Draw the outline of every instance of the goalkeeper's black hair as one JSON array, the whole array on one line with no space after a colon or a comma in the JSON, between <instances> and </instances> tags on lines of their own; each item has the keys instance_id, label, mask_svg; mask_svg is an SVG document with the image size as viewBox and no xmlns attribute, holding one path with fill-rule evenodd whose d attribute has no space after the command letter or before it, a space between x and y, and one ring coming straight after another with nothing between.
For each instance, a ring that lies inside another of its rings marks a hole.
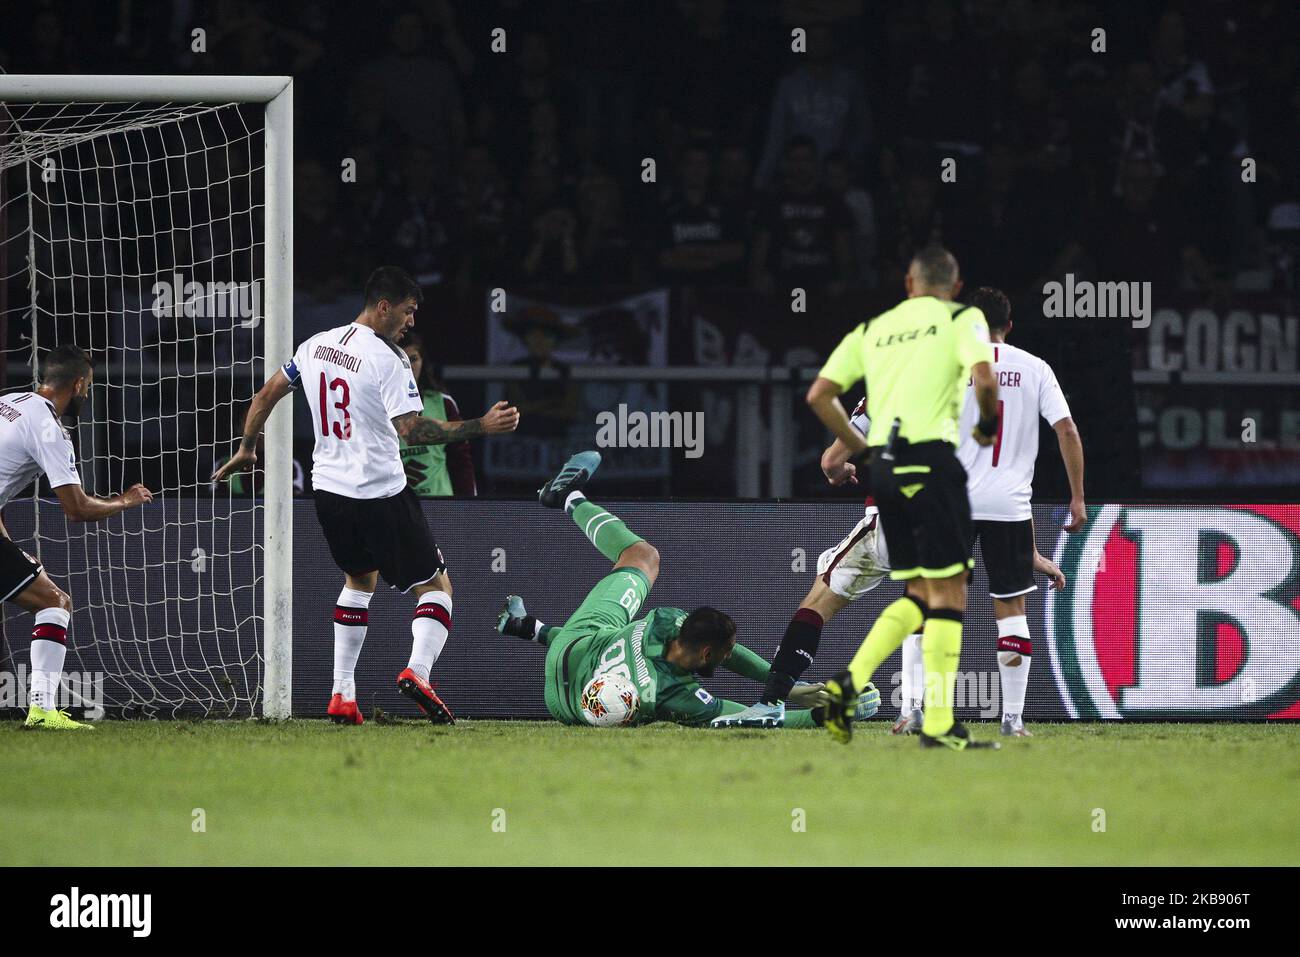
<instances>
[{"instance_id":1,"label":"goalkeeper's black hair","mask_svg":"<svg viewBox=\"0 0 1300 957\"><path fill-rule=\"evenodd\" d=\"M419 305L423 299L422 291L416 280L403 270L394 266L381 266L372 272L365 285L365 306L370 309L384 299L396 307L410 297Z\"/></svg>"},{"instance_id":2,"label":"goalkeeper's black hair","mask_svg":"<svg viewBox=\"0 0 1300 957\"><path fill-rule=\"evenodd\" d=\"M77 379L88 375L93 368L93 361L85 350L73 344L66 344L55 347L47 353L41 363L40 375L41 385L58 386L69 385Z\"/></svg>"},{"instance_id":3,"label":"goalkeeper's black hair","mask_svg":"<svg viewBox=\"0 0 1300 957\"><path fill-rule=\"evenodd\" d=\"M1011 307L1008 297L999 289L992 287L982 287L977 289L971 298L970 305L979 308L983 313L987 321L988 326L991 331L1005 330L1010 326L1010 319Z\"/></svg>"},{"instance_id":4,"label":"goalkeeper's black hair","mask_svg":"<svg viewBox=\"0 0 1300 957\"><path fill-rule=\"evenodd\" d=\"M707 606L692 611L683 622L676 640L693 649L712 647L721 651L729 650L736 633L735 623L728 614Z\"/></svg>"}]
</instances>

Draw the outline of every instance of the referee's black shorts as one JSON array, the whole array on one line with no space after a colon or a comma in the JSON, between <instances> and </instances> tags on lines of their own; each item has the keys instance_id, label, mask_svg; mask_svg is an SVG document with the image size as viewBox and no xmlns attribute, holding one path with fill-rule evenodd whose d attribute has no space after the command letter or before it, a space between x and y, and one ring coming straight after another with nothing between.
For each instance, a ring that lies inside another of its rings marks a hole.
<instances>
[{"instance_id":1,"label":"referee's black shorts","mask_svg":"<svg viewBox=\"0 0 1300 957\"><path fill-rule=\"evenodd\" d=\"M965 473L952 445L938 440L916 444L898 442L893 461L883 459L880 448L872 449L871 480L888 549L892 579L905 580L916 578L946 578L973 568L973 529Z\"/></svg>"},{"instance_id":2,"label":"referee's black shorts","mask_svg":"<svg viewBox=\"0 0 1300 957\"><path fill-rule=\"evenodd\" d=\"M350 575L364 575L376 570L391 587L406 592L416 585L430 581L446 568L442 554L429 528L417 497L409 485L396 495L375 499L357 499L318 489L314 491L317 514L332 557L340 569Z\"/></svg>"}]
</instances>

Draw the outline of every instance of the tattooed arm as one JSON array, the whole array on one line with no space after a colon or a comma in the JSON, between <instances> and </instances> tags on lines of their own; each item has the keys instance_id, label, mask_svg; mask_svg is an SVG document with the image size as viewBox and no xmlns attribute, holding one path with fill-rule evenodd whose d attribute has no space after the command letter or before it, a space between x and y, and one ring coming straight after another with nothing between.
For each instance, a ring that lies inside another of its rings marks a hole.
<instances>
[{"instance_id":1,"label":"tattooed arm","mask_svg":"<svg viewBox=\"0 0 1300 957\"><path fill-rule=\"evenodd\" d=\"M500 400L483 417L469 420L446 422L424 417L413 411L392 419L397 434L409 444L447 444L487 435L511 432L517 428L519 420L519 410Z\"/></svg>"},{"instance_id":2,"label":"tattooed arm","mask_svg":"<svg viewBox=\"0 0 1300 957\"><path fill-rule=\"evenodd\" d=\"M400 437L410 445L434 445L447 444L481 436L485 434L481 419L451 422L446 422L422 416L414 411L394 419L393 423Z\"/></svg>"}]
</instances>

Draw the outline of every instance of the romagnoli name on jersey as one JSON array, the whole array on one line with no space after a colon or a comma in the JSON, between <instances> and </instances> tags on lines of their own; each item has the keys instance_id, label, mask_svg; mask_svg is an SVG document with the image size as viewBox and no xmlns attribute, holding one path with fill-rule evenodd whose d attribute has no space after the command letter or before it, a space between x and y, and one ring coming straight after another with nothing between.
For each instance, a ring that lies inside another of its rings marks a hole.
<instances>
[{"instance_id":1,"label":"romagnoli name on jersey","mask_svg":"<svg viewBox=\"0 0 1300 957\"><path fill-rule=\"evenodd\" d=\"M360 371L361 359L336 348L323 344L319 344L313 354L313 358L342 366L354 372Z\"/></svg>"}]
</instances>

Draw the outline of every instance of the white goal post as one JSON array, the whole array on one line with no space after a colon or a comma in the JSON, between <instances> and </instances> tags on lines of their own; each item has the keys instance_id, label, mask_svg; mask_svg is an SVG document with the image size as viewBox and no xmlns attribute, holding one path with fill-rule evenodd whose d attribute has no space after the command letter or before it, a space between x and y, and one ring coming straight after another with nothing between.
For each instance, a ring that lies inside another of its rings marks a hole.
<instances>
[{"instance_id":1,"label":"white goal post","mask_svg":"<svg viewBox=\"0 0 1300 957\"><path fill-rule=\"evenodd\" d=\"M29 302L5 312L15 320L29 317L34 331L40 320L56 323L71 303L77 311L88 310L114 343L119 355L131 355L130 339L118 341L115 323L126 326L134 314L144 315L141 290L153 278L143 265L148 257L132 249L126 255L137 270L114 273L104 263L122 263L124 255L111 244L123 245L125 234L135 246L176 247L177 238L161 228L151 234L143 224L121 229L122 210L132 217L142 214L126 207L144 205L146 211L194 201L191 196L209 196L220 187L230 192L235 169L229 158L214 157L224 174L201 176L203 193L186 193L190 166L206 172L210 150L203 118L219 110L238 111L252 105L263 104L262 156L235 159L250 170L261 168L262 182L256 190L248 186L246 205L236 208L233 199L220 215L227 237L211 241L233 263L238 252L242 266L263 245L260 273L265 291L261 304L260 332L246 336L247 342L260 341L260 349L246 357L231 353L225 368L212 363L209 370L261 381L293 353L293 178L293 78L280 76L162 76L0 75L0 178L11 169L27 167L27 196L7 197L0 187L0 209L27 223L26 250L0 232L9 259L26 260L0 270L0 283L20 284L22 271L28 272ZM282 719L292 716L292 540L293 518L292 411L281 407L268 420L261 466L262 549L261 682L236 696L242 712L255 712L260 689L260 713L265 718ZM83 183L65 214L109 218L118 213L117 230L70 224L67 235L53 231L41 239L52 249L47 258L59 265L41 274L35 224L53 219L48 210L33 212L32 182L39 184L42 163L50 157L81 149L89 152L88 168L81 153L75 168ZM212 663L206 657L196 663L174 661L160 670L154 660L142 667L131 660L132 677L154 688L165 687L147 713L183 713L183 702L209 694L213 674L228 686L231 662ZM141 429L147 424L164 434L187 410L175 403L166 412L151 416L148 409L137 413ZM166 511L159 532L189 546L185 525L189 515L202 516L198 504L168 520ZM186 256L156 256L152 262L203 264L213 273L219 264L215 254L206 259L181 236ZM135 312L99 306L98 286L111 284L133 287L126 295L112 289L101 298L114 302L128 297ZM214 147L218 151L256 142L256 135L230 120L236 132ZM226 394L224 403L213 387L215 408L227 417L225 428L237 432L236 403ZM178 498L203 487L193 465L175 484ZM134 559L128 543L108 543L108 555L121 544L122 566L137 570L132 560L149 567L149 557ZM178 138L184 142L172 152L170 145L161 145L162 160L131 154L133 149L147 148L151 142L174 144ZM258 220L257 205L261 205L261 234L241 246L232 238L237 231L240 241ZM150 163L167 165L168 182L154 186ZM59 300L59 291L39 302L43 289L57 283L74 291ZM229 616L229 609L217 609L217 594L199 595L198 604L211 597L214 613ZM140 199L131 177L146 179L148 197ZM235 660L233 669L257 665L255 654ZM113 595L114 614L136 597ZM166 637L172 636L172 609L160 609L155 614L167 617ZM171 170L179 167L184 183L178 188L170 182ZM209 697L196 708L203 715L216 712ZM115 448L107 445L105 476L114 463ZM197 380L197 362L189 372L178 372L175 378ZM34 374L38 350L33 331L30 362ZM173 341L167 343L178 357L189 343ZM255 529L257 504L243 510ZM166 656L170 649L161 648L133 653ZM205 440L200 436L194 461L200 462ZM216 232L209 201L207 231ZM209 120L225 135L227 120ZM120 650L108 647L117 636L107 636L106 650L116 656ZM142 537L134 528L121 534L122 538ZM64 253L61 248L78 243L84 247ZM193 429L203 430L196 409ZM239 583L239 587L256 592L252 582ZM170 603L174 595L164 588L164 598ZM135 639L144 642L155 636L145 634ZM217 435L215 441L223 442L232 436ZM197 217L190 213L185 220L190 225ZM182 633L193 628L188 624L178 627ZM209 334L217 354L216 335Z\"/></svg>"}]
</instances>

